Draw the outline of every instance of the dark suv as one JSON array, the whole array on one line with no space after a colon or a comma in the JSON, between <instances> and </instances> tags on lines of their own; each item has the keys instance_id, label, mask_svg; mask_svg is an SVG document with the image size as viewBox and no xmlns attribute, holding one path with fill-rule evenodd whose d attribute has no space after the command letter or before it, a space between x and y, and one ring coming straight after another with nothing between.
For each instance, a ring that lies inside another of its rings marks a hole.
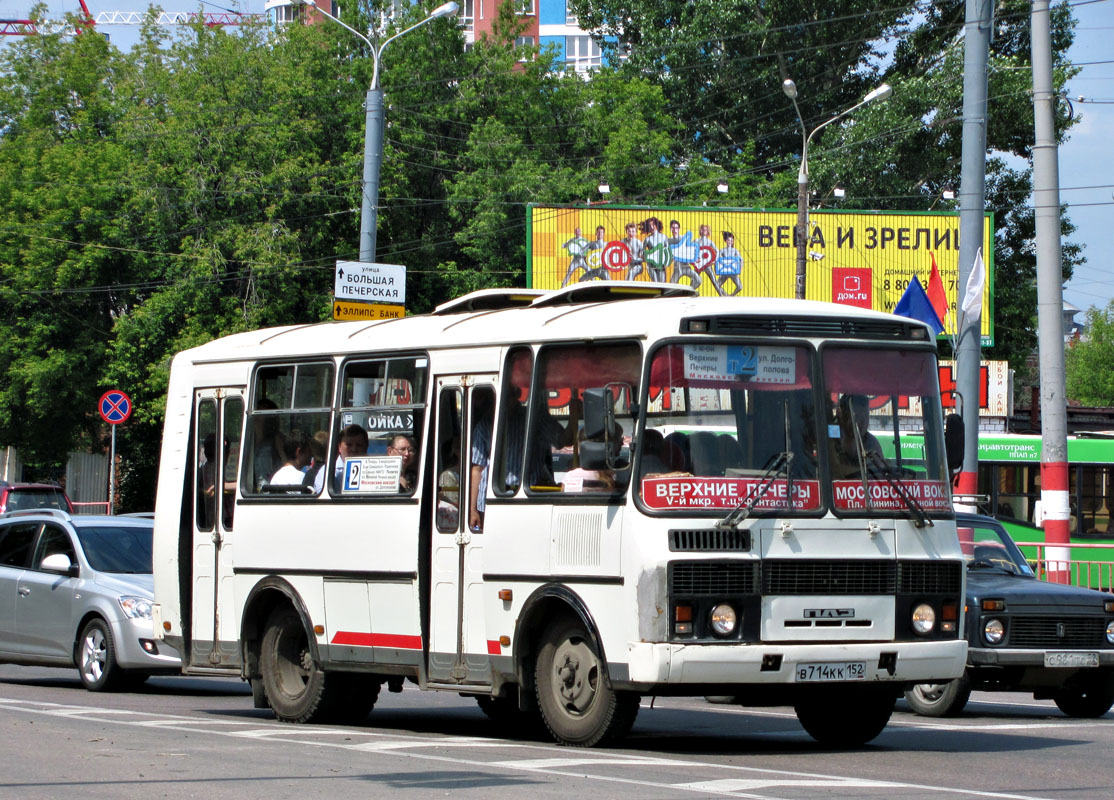
<instances>
[{"instance_id":1,"label":"dark suv","mask_svg":"<svg viewBox=\"0 0 1114 800\"><path fill-rule=\"evenodd\" d=\"M21 510L43 508L57 509L71 514L75 513L73 506L62 487L52 484L26 483L10 483L6 481L0 481L0 513Z\"/></svg>"},{"instance_id":2,"label":"dark suv","mask_svg":"<svg viewBox=\"0 0 1114 800\"><path fill-rule=\"evenodd\" d=\"M966 629L969 646L966 670L961 678L944 683L916 685L904 695L915 713L938 717L960 713L973 690L1031 692L1036 699L1052 699L1065 714L1075 717L1100 717L1114 705L1114 594L1038 580L1016 544L998 521L988 516L957 514L960 544L967 559Z\"/></svg>"}]
</instances>

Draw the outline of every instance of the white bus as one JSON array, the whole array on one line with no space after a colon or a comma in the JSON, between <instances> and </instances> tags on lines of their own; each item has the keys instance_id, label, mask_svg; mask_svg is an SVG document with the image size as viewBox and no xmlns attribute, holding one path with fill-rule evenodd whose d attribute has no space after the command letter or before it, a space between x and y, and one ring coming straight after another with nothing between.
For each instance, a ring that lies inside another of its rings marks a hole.
<instances>
[{"instance_id":1,"label":"white bus","mask_svg":"<svg viewBox=\"0 0 1114 800\"><path fill-rule=\"evenodd\" d=\"M155 626L182 655L186 674L234 674L250 681L256 704L291 722L363 720L384 685L397 692L403 684L473 695L488 715L504 721L542 718L558 742L586 746L627 733L644 696L730 696L744 705L793 705L804 728L821 743L862 744L881 732L903 687L961 676L964 566L951 509L934 344L925 326L903 318L818 302L699 297L676 285L598 281L558 291L485 290L445 304L431 314L391 320L293 326L233 335L178 354L171 369L155 518ZM880 456L866 419L899 435L897 408L919 400L925 453L914 472Z\"/></svg>"}]
</instances>

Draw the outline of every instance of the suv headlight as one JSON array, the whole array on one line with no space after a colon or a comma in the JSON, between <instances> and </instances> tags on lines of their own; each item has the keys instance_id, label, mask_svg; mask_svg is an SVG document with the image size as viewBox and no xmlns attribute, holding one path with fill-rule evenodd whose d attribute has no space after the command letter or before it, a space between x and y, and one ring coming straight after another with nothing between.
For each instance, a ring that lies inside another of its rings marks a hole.
<instances>
[{"instance_id":1,"label":"suv headlight","mask_svg":"<svg viewBox=\"0 0 1114 800\"><path fill-rule=\"evenodd\" d=\"M984 625L983 635L986 642L992 645L1000 644L1004 637L1004 624L998 619L988 619Z\"/></svg>"},{"instance_id":2,"label":"suv headlight","mask_svg":"<svg viewBox=\"0 0 1114 800\"><path fill-rule=\"evenodd\" d=\"M150 620L152 617L152 604L150 600L146 598L134 596L121 596L118 601L125 615L130 618L135 619L137 618Z\"/></svg>"},{"instance_id":3,"label":"suv headlight","mask_svg":"<svg viewBox=\"0 0 1114 800\"><path fill-rule=\"evenodd\" d=\"M1114 645L1114 621L1111 621L1107 624L1105 633L1106 639L1108 643Z\"/></svg>"}]
</instances>

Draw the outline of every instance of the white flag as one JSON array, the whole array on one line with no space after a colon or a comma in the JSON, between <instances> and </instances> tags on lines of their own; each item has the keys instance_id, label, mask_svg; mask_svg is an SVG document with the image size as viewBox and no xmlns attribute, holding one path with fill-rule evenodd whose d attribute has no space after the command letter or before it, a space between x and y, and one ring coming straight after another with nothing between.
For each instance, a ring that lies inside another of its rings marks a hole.
<instances>
[{"instance_id":1,"label":"white flag","mask_svg":"<svg viewBox=\"0 0 1114 800\"><path fill-rule=\"evenodd\" d=\"M960 308L966 318L965 325L980 319L983 293L985 281L985 268L981 248L977 252L972 269L967 280L964 297Z\"/></svg>"}]
</instances>

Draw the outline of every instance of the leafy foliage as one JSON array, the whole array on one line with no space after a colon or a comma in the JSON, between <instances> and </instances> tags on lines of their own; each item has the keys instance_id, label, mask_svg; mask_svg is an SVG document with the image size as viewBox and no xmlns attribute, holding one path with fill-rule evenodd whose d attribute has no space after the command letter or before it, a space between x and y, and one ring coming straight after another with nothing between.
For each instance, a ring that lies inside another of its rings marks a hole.
<instances>
[{"instance_id":1,"label":"leafy foliage","mask_svg":"<svg viewBox=\"0 0 1114 800\"><path fill-rule=\"evenodd\" d=\"M61 463L70 449L102 448L106 433L94 405L105 388L123 387L135 400L135 414L118 432L129 466L123 491L127 507L151 506L170 360L177 351L232 332L329 318L334 261L356 258L365 127L364 103L374 64L367 45L335 24L190 28L170 38L151 16L138 46L123 54L102 37L63 31L24 38L0 50L0 264L0 439L19 447L26 462ZM378 221L378 260L408 265L408 307L417 313L477 287L524 284L526 204L582 204L606 178L624 203L782 207L793 204L801 128L780 82L795 79L806 126L814 126L852 105L882 80L894 85L894 97L827 128L815 141L809 162L815 188L843 183L849 207L910 210L941 209L940 191L959 183L963 2L881 5L860 0L821 4L811 0L572 0L583 28L599 27L610 63L587 80L562 68L554 51L514 49L523 21L504 3L491 31L468 49L451 18L424 25L383 51L380 75L387 103ZM999 0L992 56L986 206L997 214L997 351L1019 366L1032 347L1035 322L1033 232L1028 165L1032 138L1027 2ZM345 21L359 31L380 20L381 0L344 4ZM1071 39L1070 10L1056 7L1054 52L1064 53ZM391 21L393 33L419 21L429 9L417 3ZM1080 259L1078 247L1064 247L1065 278ZM1058 86L1072 73L1060 65ZM726 177L730 193L714 190Z\"/></svg>"},{"instance_id":2,"label":"leafy foliage","mask_svg":"<svg viewBox=\"0 0 1114 800\"><path fill-rule=\"evenodd\" d=\"M1114 302L1103 309L1091 308L1086 313L1087 338L1072 343L1066 353L1066 386L1068 397L1088 406L1114 406Z\"/></svg>"}]
</instances>

